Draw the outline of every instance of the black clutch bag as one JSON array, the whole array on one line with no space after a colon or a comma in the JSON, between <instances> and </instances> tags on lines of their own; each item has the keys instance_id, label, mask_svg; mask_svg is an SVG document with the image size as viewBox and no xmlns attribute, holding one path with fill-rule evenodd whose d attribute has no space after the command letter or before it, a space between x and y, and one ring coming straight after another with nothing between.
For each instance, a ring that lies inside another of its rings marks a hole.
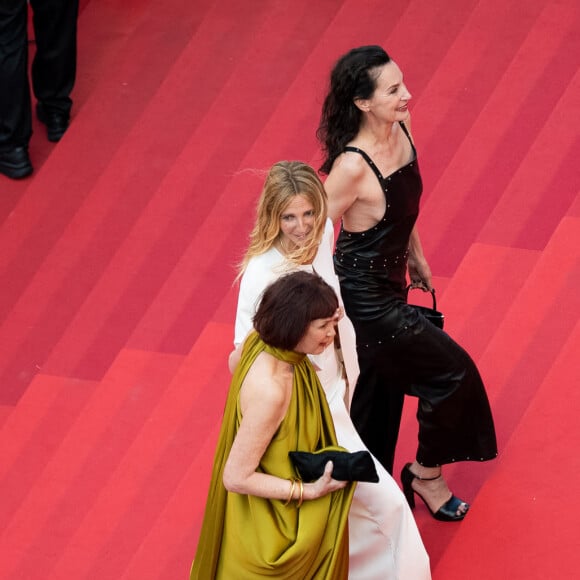
<instances>
[{"instance_id":1,"label":"black clutch bag","mask_svg":"<svg viewBox=\"0 0 580 580\"><path fill-rule=\"evenodd\" d=\"M413 308L423 315L427 320L439 328L443 330L444 322L444 314L436 309L437 307L435 293L434 287L430 292L432 296L432 308L427 307L413 304L408 305ZM407 294L412 287L409 285L407 288Z\"/></svg>"},{"instance_id":2,"label":"black clutch bag","mask_svg":"<svg viewBox=\"0 0 580 580\"><path fill-rule=\"evenodd\" d=\"M314 452L292 451L288 454L301 479L309 483L321 477L328 461L333 461L332 477L337 480L344 481L355 481L378 482L379 478L371 454L367 451L360 451L351 453L340 447L328 447Z\"/></svg>"}]
</instances>

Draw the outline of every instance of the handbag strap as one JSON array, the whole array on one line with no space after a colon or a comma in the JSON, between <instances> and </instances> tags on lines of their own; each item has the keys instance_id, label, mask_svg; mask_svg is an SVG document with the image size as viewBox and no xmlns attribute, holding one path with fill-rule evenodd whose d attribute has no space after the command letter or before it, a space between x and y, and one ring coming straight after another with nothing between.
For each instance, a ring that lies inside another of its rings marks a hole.
<instances>
[{"instance_id":1,"label":"handbag strap","mask_svg":"<svg viewBox=\"0 0 580 580\"><path fill-rule=\"evenodd\" d=\"M435 292L435 288L433 288L427 292L430 292L432 296L432 308L433 310L437 310L437 306ZM406 288L407 297L410 289L416 289L418 288L414 288L409 284Z\"/></svg>"}]
</instances>

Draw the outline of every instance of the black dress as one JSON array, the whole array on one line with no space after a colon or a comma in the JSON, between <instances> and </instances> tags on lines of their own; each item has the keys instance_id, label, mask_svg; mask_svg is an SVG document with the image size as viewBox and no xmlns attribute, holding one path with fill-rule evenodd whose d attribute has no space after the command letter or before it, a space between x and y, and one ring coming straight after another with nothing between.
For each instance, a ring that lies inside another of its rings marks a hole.
<instances>
[{"instance_id":1,"label":"black dress","mask_svg":"<svg viewBox=\"0 0 580 580\"><path fill-rule=\"evenodd\" d=\"M409 238L418 215L422 184L414 146L415 160L384 178L369 156L358 148L346 146L346 150L361 154L378 178L386 199L386 214L375 226L363 232L348 232L342 227L337 241L334 259L346 312L356 328L360 374L352 402L351 415L355 425L368 448L391 474L405 393L419 398L417 416L419 423L417 462L428 467L468 460L485 461L497 456L495 431L488 399L479 373L471 357L443 331L436 327L406 304L406 276ZM408 136L405 126L400 125Z\"/></svg>"}]
</instances>

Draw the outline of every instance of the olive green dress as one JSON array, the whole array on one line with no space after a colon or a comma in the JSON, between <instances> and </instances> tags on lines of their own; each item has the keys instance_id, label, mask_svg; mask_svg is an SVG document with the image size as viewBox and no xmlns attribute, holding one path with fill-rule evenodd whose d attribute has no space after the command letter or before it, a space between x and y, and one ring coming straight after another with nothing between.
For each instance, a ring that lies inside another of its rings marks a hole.
<instances>
[{"instance_id":1,"label":"olive green dress","mask_svg":"<svg viewBox=\"0 0 580 580\"><path fill-rule=\"evenodd\" d=\"M264 351L294 366L293 390L287 413L261 460L257 470L286 479L296 478L297 474L289 461L288 452L292 450L313 451L337 443L332 420L325 396L313 367L305 355L268 347L254 331L246 340L240 362L234 374L228 395L218 442L203 523L190 580L249 580L267 577L291 580L303 579L334 580L348 579L348 542L347 519L355 484L315 500L305 501L299 509L294 501L285 507L281 501L227 492L222 483L223 469L241 420L239 394L244 378L257 356Z\"/></svg>"}]
</instances>

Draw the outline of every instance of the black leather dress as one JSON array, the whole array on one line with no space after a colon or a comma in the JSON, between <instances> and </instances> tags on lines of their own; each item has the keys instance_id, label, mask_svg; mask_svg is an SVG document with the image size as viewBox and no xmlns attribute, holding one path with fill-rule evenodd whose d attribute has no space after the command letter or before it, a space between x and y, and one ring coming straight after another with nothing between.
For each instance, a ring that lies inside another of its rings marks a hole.
<instances>
[{"instance_id":1,"label":"black leather dress","mask_svg":"<svg viewBox=\"0 0 580 580\"><path fill-rule=\"evenodd\" d=\"M437 328L406 303L406 281L408 246L410 235L418 215L422 184L415 151L415 159L389 176L383 177L369 156L358 148L347 146L346 150L361 154L378 178L386 198L386 211L383 219L372 228L363 232L348 232L342 227L337 241L334 260L346 311L356 329L358 354L361 373L355 390L351 411L353 421L363 440L370 450L391 474L405 393L419 398L417 416L419 424L417 462L432 467L457 461L473 460L482 461L494 458L497 454L496 438L490 407L481 377L471 357L443 331Z\"/></svg>"}]
</instances>

